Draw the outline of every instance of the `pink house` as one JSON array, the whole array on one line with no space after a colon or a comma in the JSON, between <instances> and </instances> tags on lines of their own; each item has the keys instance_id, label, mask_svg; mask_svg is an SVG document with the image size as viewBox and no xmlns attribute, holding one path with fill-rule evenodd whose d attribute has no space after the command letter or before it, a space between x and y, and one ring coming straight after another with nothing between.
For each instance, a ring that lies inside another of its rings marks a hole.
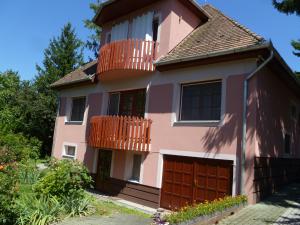
<instances>
[{"instance_id":1,"label":"pink house","mask_svg":"<svg viewBox=\"0 0 300 225\"><path fill-rule=\"evenodd\" d=\"M214 199L226 195L247 194L250 203L254 203L281 186L299 177L300 167L299 135L300 123L300 86L291 70L275 49L272 44L225 15L210 5L200 6L192 0L110 0L105 3L95 17L94 22L103 28L99 59L85 65L54 83L52 87L58 90L60 97L60 104L56 121L52 155L57 158L68 158L82 161L95 178L95 189L152 207L175 209L191 203Z\"/></svg>"}]
</instances>

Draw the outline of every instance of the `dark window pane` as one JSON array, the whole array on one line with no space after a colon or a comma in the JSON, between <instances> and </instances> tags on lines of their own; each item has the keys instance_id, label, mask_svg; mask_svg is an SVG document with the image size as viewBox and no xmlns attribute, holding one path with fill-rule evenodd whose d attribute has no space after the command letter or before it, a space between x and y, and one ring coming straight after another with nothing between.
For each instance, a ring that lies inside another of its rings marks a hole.
<instances>
[{"instance_id":1,"label":"dark window pane","mask_svg":"<svg viewBox=\"0 0 300 225\"><path fill-rule=\"evenodd\" d=\"M86 98L85 97L81 97L79 98L73 98L72 103L71 122L72 121L83 121L85 108L86 100Z\"/></svg>"},{"instance_id":2,"label":"dark window pane","mask_svg":"<svg viewBox=\"0 0 300 225\"><path fill-rule=\"evenodd\" d=\"M122 92L120 94L120 102L119 115L126 116L131 116L144 117L145 110L145 106L146 94L145 89L141 89L143 90L137 90Z\"/></svg>"},{"instance_id":3,"label":"dark window pane","mask_svg":"<svg viewBox=\"0 0 300 225\"><path fill-rule=\"evenodd\" d=\"M118 115L119 113L119 108L120 94L118 93L112 93L111 95L110 93L109 102L109 108L108 115Z\"/></svg>"},{"instance_id":4,"label":"dark window pane","mask_svg":"<svg viewBox=\"0 0 300 225\"><path fill-rule=\"evenodd\" d=\"M140 175L141 159L141 155L139 155L135 154L133 157L133 164L132 173L131 180L138 181L140 180Z\"/></svg>"},{"instance_id":5,"label":"dark window pane","mask_svg":"<svg viewBox=\"0 0 300 225\"><path fill-rule=\"evenodd\" d=\"M191 121L194 120L220 120L221 108L221 93L222 85L221 81L217 81L219 82L204 83L185 85L182 86L181 112L181 120Z\"/></svg>"},{"instance_id":6,"label":"dark window pane","mask_svg":"<svg viewBox=\"0 0 300 225\"><path fill-rule=\"evenodd\" d=\"M291 138L289 134L285 134L285 141L284 139L285 143L285 152L286 154L290 154L291 150L290 152Z\"/></svg>"}]
</instances>

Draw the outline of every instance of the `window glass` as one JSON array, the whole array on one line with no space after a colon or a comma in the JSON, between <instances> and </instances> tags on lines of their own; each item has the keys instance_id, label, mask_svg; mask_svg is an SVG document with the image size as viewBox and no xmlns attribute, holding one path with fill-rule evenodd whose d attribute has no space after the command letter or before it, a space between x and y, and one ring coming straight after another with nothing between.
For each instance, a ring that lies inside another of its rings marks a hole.
<instances>
[{"instance_id":1,"label":"window glass","mask_svg":"<svg viewBox=\"0 0 300 225\"><path fill-rule=\"evenodd\" d=\"M63 155L63 158L68 159L73 159L75 158L76 148L75 146L65 146L65 151Z\"/></svg>"},{"instance_id":2,"label":"window glass","mask_svg":"<svg viewBox=\"0 0 300 225\"><path fill-rule=\"evenodd\" d=\"M284 143L285 141L285 152L286 154L290 154L291 152L291 136L289 134L285 134Z\"/></svg>"},{"instance_id":3,"label":"window glass","mask_svg":"<svg viewBox=\"0 0 300 225\"><path fill-rule=\"evenodd\" d=\"M110 93L109 102L109 106L108 115L118 115L119 113L119 105L120 97L120 93L112 93L111 95Z\"/></svg>"},{"instance_id":4,"label":"window glass","mask_svg":"<svg viewBox=\"0 0 300 225\"><path fill-rule=\"evenodd\" d=\"M78 98L73 98L72 101L72 108L71 117L71 121L83 121L85 109L86 99L85 97L82 97Z\"/></svg>"},{"instance_id":5,"label":"window glass","mask_svg":"<svg viewBox=\"0 0 300 225\"><path fill-rule=\"evenodd\" d=\"M133 163L132 172L131 179L129 180L133 180L139 182L140 180L140 176L141 160L141 155L137 154L134 154L133 157Z\"/></svg>"},{"instance_id":6,"label":"window glass","mask_svg":"<svg viewBox=\"0 0 300 225\"><path fill-rule=\"evenodd\" d=\"M120 93L120 96L119 115L126 116L131 116L144 117L145 109L146 93L145 89L138 89L140 90L125 91Z\"/></svg>"},{"instance_id":7,"label":"window glass","mask_svg":"<svg viewBox=\"0 0 300 225\"><path fill-rule=\"evenodd\" d=\"M220 120L221 112L221 100L222 84L220 80L215 82L211 82L192 84L182 85L181 109L180 120L187 121L215 121Z\"/></svg>"}]
</instances>

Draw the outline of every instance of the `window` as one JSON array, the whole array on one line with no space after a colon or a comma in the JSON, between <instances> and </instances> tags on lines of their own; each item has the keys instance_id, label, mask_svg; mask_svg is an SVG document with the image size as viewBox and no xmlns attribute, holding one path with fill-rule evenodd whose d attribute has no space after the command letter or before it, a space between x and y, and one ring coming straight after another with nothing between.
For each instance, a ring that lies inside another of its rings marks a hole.
<instances>
[{"instance_id":1,"label":"window","mask_svg":"<svg viewBox=\"0 0 300 225\"><path fill-rule=\"evenodd\" d=\"M142 159L142 156L138 154L134 154L133 157L133 163L131 176L130 180L133 181L140 182L140 171Z\"/></svg>"},{"instance_id":2,"label":"window","mask_svg":"<svg viewBox=\"0 0 300 225\"><path fill-rule=\"evenodd\" d=\"M112 115L131 116L144 117L145 109L146 93L145 89L137 89L139 90L126 91L115 93L111 93L109 99L108 115Z\"/></svg>"},{"instance_id":3,"label":"window","mask_svg":"<svg viewBox=\"0 0 300 225\"><path fill-rule=\"evenodd\" d=\"M207 82L191 84L186 84L182 85L181 101L181 105L180 120L183 121L219 121L221 116L221 103L222 81L210 81L212 82Z\"/></svg>"},{"instance_id":4,"label":"window","mask_svg":"<svg viewBox=\"0 0 300 225\"><path fill-rule=\"evenodd\" d=\"M85 109L86 99L85 97L80 97L76 98L73 98L72 101L71 121L76 121L81 122L83 121Z\"/></svg>"},{"instance_id":5,"label":"window","mask_svg":"<svg viewBox=\"0 0 300 225\"><path fill-rule=\"evenodd\" d=\"M118 115L119 111L119 105L120 97L120 93L111 93L109 99L109 104L108 115Z\"/></svg>"},{"instance_id":6,"label":"window","mask_svg":"<svg viewBox=\"0 0 300 225\"><path fill-rule=\"evenodd\" d=\"M65 145L64 147L63 158L68 159L75 159L76 149L76 147L75 146L71 146Z\"/></svg>"},{"instance_id":7,"label":"window","mask_svg":"<svg viewBox=\"0 0 300 225\"><path fill-rule=\"evenodd\" d=\"M158 34L159 20L158 18L154 18L152 23L153 37L153 41L154 41L156 42L158 38Z\"/></svg>"},{"instance_id":8,"label":"window","mask_svg":"<svg viewBox=\"0 0 300 225\"><path fill-rule=\"evenodd\" d=\"M286 154L290 154L291 152L291 136L289 134L285 134L284 139L284 150Z\"/></svg>"}]
</instances>

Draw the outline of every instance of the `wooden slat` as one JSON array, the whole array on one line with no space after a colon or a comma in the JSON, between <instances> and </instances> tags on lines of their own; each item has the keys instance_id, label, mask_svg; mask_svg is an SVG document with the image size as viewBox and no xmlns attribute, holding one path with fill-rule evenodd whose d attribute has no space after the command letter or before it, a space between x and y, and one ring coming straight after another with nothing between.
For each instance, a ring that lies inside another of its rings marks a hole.
<instances>
[{"instance_id":1,"label":"wooden slat","mask_svg":"<svg viewBox=\"0 0 300 225\"><path fill-rule=\"evenodd\" d=\"M150 138L150 134L151 120L142 118L135 117L111 116L96 116L91 119L89 136L88 141L89 146L96 148L114 149L125 150L145 151L149 151Z\"/></svg>"},{"instance_id":2,"label":"wooden slat","mask_svg":"<svg viewBox=\"0 0 300 225\"><path fill-rule=\"evenodd\" d=\"M100 74L107 71L119 69L129 69L150 71L154 71L155 69L153 62L155 58L157 49L157 44L153 41L149 41L134 39L130 39L126 40L116 41L105 45L100 48L99 53L99 63L97 69L98 74Z\"/></svg>"}]
</instances>

